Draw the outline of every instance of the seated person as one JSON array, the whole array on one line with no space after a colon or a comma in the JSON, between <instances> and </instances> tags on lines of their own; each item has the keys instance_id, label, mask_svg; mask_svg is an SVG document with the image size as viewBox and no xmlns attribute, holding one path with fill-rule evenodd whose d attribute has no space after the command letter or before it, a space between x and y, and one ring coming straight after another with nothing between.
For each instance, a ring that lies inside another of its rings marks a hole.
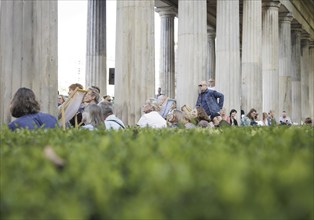
<instances>
[{"instance_id":1,"label":"seated person","mask_svg":"<svg viewBox=\"0 0 314 220\"><path fill-rule=\"evenodd\" d=\"M292 125L292 121L291 120L289 116L288 118L286 111L284 111L283 110L282 115L279 119L280 124L283 125Z\"/></svg>"},{"instance_id":2,"label":"seated person","mask_svg":"<svg viewBox=\"0 0 314 220\"><path fill-rule=\"evenodd\" d=\"M81 127L85 129L94 130L100 128L104 128L104 124L102 119L101 118L101 108L96 104L91 104L87 106L86 106L82 115L82 122L85 124Z\"/></svg>"},{"instance_id":3,"label":"seated person","mask_svg":"<svg viewBox=\"0 0 314 220\"><path fill-rule=\"evenodd\" d=\"M252 126L257 125L256 118L257 113L255 109L253 107L246 116L245 115L241 121L241 125L246 126Z\"/></svg>"},{"instance_id":4,"label":"seated person","mask_svg":"<svg viewBox=\"0 0 314 220\"><path fill-rule=\"evenodd\" d=\"M57 119L51 115L46 113L40 112L40 105L36 100L34 92L30 89L24 87L19 89L18 89L13 98L11 102L10 111L11 115L17 119L9 123L8 126L12 131L18 128L26 128L30 130L37 128L53 128L58 126Z\"/></svg>"},{"instance_id":5,"label":"seated person","mask_svg":"<svg viewBox=\"0 0 314 220\"><path fill-rule=\"evenodd\" d=\"M137 123L138 126L142 127L161 128L167 127L167 123L165 119L160 115L158 111L159 109L157 104L153 104L152 102L148 100L143 106L143 111L144 113Z\"/></svg>"},{"instance_id":6,"label":"seated person","mask_svg":"<svg viewBox=\"0 0 314 220\"><path fill-rule=\"evenodd\" d=\"M124 129L125 127L124 123L118 118L113 114L113 108L111 103L106 102L102 102L97 105L99 105L101 109L102 119L104 121L106 129L112 129L116 130L120 129Z\"/></svg>"}]
</instances>

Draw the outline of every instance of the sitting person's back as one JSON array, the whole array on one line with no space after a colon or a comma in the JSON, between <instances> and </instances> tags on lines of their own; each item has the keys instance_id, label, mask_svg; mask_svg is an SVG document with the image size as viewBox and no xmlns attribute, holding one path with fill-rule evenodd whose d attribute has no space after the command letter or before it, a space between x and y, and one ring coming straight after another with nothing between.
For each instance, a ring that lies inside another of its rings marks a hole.
<instances>
[{"instance_id":1,"label":"sitting person's back","mask_svg":"<svg viewBox=\"0 0 314 220\"><path fill-rule=\"evenodd\" d=\"M157 105L153 104L150 102L146 102L143 107L143 111L144 113L137 123L138 126L142 127L161 128L167 127L167 123L165 119L159 114Z\"/></svg>"},{"instance_id":2,"label":"sitting person's back","mask_svg":"<svg viewBox=\"0 0 314 220\"><path fill-rule=\"evenodd\" d=\"M10 112L12 116L18 118L7 125L12 130L19 128L26 128L31 130L37 128L53 128L57 126L57 119L53 116L47 113L40 112L40 108L39 104L36 100L34 92L30 89L26 88L19 88L15 94L11 102Z\"/></svg>"},{"instance_id":3,"label":"sitting person's back","mask_svg":"<svg viewBox=\"0 0 314 220\"><path fill-rule=\"evenodd\" d=\"M111 103L107 102L102 102L98 104L100 106L102 115L102 120L104 120L105 125L106 129L114 129L112 130L124 129L125 127L124 123L117 117L113 114L113 108Z\"/></svg>"}]
</instances>

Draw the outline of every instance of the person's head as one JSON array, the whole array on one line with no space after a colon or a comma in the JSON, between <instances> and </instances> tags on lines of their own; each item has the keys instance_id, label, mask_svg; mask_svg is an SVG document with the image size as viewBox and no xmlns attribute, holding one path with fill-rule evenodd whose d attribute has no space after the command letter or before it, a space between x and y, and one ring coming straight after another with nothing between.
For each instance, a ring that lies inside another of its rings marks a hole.
<instances>
[{"instance_id":1,"label":"person's head","mask_svg":"<svg viewBox=\"0 0 314 220\"><path fill-rule=\"evenodd\" d=\"M25 115L38 113L40 110L40 106L36 99L34 92L30 89L23 87L19 88L13 97L11 101L10 110L12 116L17 118Z\"/></svg>"},{"instance_id":2,"label":"person's head","mask_svg":"<svg viewBox=\"0 0 314 220\"><path fill-rule=\"evenodd\" d=\"M229 114L231 118L235 118L235 117L237 113L238 112L234 109L233 108L230 112L230 114Z\"/></svg>"},{"instance_id":3,"label":"person's head","mask_svg":"<svg viewBox=\"0 0 314 220\"><path fill-rule=\"evenodd\" d=\"M206 112L204 108L200 106L198 106L196 107L197 115L197 120L199 121L203 120L210 121L209 117Z\"/></svg>"},{"instance_id":4,"label":"person's head","mask_svg":"<svg viewBox=\"0 0 314 220\"><path fill-rule=\"evenodd\" d=\"M93 88L96 93L97 91L99 95L100 93L100 88L96 86L91 86L92 90Z\"/></svg>"},{"instance_id":5,"label":"person's head","mask_svg":"<svg viewBox=\"0 0 314 220\"><path fill-rule=\"evenodd\" d=\"M84 103L88 103L89 105L89 103L98 104L99 100L99 94L95 89L91 88L90 87L84 97L83 101Z\"/></svg>"},{"instance_id":6,"label":"person's head","mask_svg":"<svg viewBox=\"0 0 314 220\"><path fill-rule=\"evenodd\" d=\"M262 115L262 120L265 121L267 119L268 115L266 112L263 112Z\"/></svg>"},{"instance_id":7,"label":"person's head","mask_svg":"<svg viewBox=\"0 0 314 220\"><path fill-rule=\"evenodd\" d=\"M58 97L58 106L62 105L65 101L65 100L64 96L59 94Z\"/></svg>"},{"instance_id":8,"label":"person's head","mask_svg":"<svg viewBox=\"0 0 314 220\"><path fill-rule=\"evenodd\" d=\"M255 119L257 115L257 111L253 108L251 109L250 110L247 115L248 118L252 120L256 120Z\"/></svg>"},{"instance_id":9,"label":"person's head","mask_svg":"<svg viewBox=\"0 0 314 220\"><path fill-rule=\"evenodd\" d=\"M70 95L74 92L76 88L83 89L83 86L82 85L78 83L73 83L75 84L72 84L68 87L69 91L68 90L68 95Z\"/></svg>"},{"instance_id":10,"label":"person's head","mask_svg":"<svg viewBox=\"0 0 314 220\"><path fill-rule=\"evenodd\" d=\"M205 128L209 126L209 122L205 120L202 120L198 122L197 126L203 128Z\"/></svg>"},{"instance_id":11,"label":"person's head","mask_svg":"<svg viewBox=\"0 0 314 220\"><path fill-rule=\"evenodd\" d=\"M158 90L158 95L162 94L161 93L161 87L159 87Z\"/></svg>"},{"instance_id":12,"label":"person's head","mask_svg":"<svg viewBox=\"0 0 314 220\"><path fill-rule=\"evenodd\" d=\"M175 110L170 114L169 114L168 118L167 118L170 123L174 124L178 123L182 121L184 117L183 112L179 110Z\"/></svg>"},{"instance_id":13,"label":"person's head","mask_svg":"<svg viewBox=\"0 0 314 220\"><path fill-rule=\"evenodd\" d=\"M90 124L94 126L95 127L99 126L103 124L103 122L101 118L101 108L96 104L89 104L89 105L85 107L84 112L82 114L82 121L83 121L85 125Z\"/></svg>"},{"instance_id":14,"label":"person's head","mask_svg":"<svg viewBox=\"0 0 314 220\"><path fill-rule=\"evenodd\" d=\"M219 112L222 117L225 117L226 115L226 109L224 107L219 111L221 112Z\"/></svg>"},{"instance_id":15,"label":"person's head","mask_svg":"<svg viewBox=\"0 0 314 220\"><path fill-rule=\"evenodd\" d=\"M101 102L97 105L99 105L101 109L101 114L102 120L105 120L108 116L113 114L113 108L111 103L107 102Z\"/></svg>"},{"instance_id":16,"label":"person's head","mask_svg":"<svg viewBox=\"0 0 314 220\"><path fill-rule=\"evenodd\" d=\"M287 117L286 111L283 111L282 113L282 117L285 118Z\"/></svg>"},{"instance_id":17,"label":"person's head","mask_svg":"<svg viewBox=\"0 0 314 220\"><path fill-rule=\"evenodd\" d=\"M304 125L314 125L312 123L312 119L310 117L306 117L308 118L305 118Z\"/></svg>"},{"instance_id":18,"label":"person's head","mask_svg":"<svg viewBox=\"0 0 314 220\"><path fill-rule=\"evenodd\" d=\"M142 107L142 111L145 113L148 113L154 111L158 111L160 110L158 105L156 104L158 103L153 103L153 102L149 100L148 99Z\"/></svg>"},{"instance_id":19,"label":"person's head","mask_svg":"<svg viewBox=\"0 0 314 220\"><path fill-rule=\"evenodd\" d=\"M268 114L270 117L274 117L274 111L272 110L270 110Z\"/></svg>"},{"instance_id":20,"label":"person's head","mask_svg":"<svg viewBox=\"0 0 314 220\"><path fill-rule=\"evenodd\" d=\"M211 87L215 87L215 80L211 78L208 80L208 86Z\"/></svg>"},{"instance_id":21,"label":"person's head","mask_svg":"<svg viewBox=\"0 0 314 220\"><path fill-rule=\"evenodd\" d=\"M203 91L207 90L208 86L206 82L207 81L201 81L198 86L201 92L205 92Z\"/></svg>"}]
</instances>

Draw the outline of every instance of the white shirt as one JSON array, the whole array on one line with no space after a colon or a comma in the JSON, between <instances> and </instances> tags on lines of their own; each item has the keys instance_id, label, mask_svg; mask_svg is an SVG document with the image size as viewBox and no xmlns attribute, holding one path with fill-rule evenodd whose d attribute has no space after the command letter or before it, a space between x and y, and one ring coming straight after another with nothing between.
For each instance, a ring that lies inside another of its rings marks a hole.
<instances>
[{"instance_id":1,"label":"white shirt","mask_svg":"<svg viewBox=\"0 0 314 220\"><path fill-rule=\"evenodd\" d=\"M111 129L116 130L125 128L125 126L123 122L118 118L114 115L112 115L114 114L110 115L106 118L104 122L105 124L106 129Z\"/></svg>"},{"instance_id":2,"label":"white shirt","mask_svg":"<svg viewBox=\"0 0 314 220\"><path fill-rule=\"evenodd\" d=\"M163 128L167 127L167 123L165 119L156 111L151 111L153 112L146 113L140 118L137 124L138 126L143 127L148 127L146 126L153 128Z\"/></svg>"}]
</instances>

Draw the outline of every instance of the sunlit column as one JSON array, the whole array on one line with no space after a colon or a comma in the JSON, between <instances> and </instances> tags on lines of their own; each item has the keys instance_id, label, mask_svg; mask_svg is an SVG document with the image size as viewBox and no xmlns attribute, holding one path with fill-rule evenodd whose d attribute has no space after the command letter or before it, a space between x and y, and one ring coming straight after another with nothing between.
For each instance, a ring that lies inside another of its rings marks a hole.
<instances>
[{"instance_id":1,"label":"sunlit column","mask_svg":"<svg viewBox=\"0 0 314 220\"><path fill-rule=\"evenodd\" d=\"M107 89L106 52L106 1L102 0L88 0L87 40L86 49L86 65L85 82L85 86L88 87L94 85L99 87L102 95L107 94Z\"/></svg>"},{"instance_id":2,"label":"sunlit column","mask_svg":"<svg viewBox=\"0 0 314 220\"><path fill-rule=\"evenodd\" d=\"M273 110L277 119L279 115L279 105L278 101L279 93L279 36L279 30L278 13L280 4L279 1L272 1L263 3L263 9L262 16L263 20L262 27L262 72L263 82L262 86L263 96L263 111Z\"/></svg>"},{"instance_id":3,"label":"sunlit column","mask_svg":"<svg viewBox=\"0 0 314 220\"><path fill-rule=\"evenodd\" d=\"M291 53L292 51L291 62L291 72L292 70L291 77L292 99L292 111L291 118L294 123L298 123L298 125L301 121L301 73L300 75L301 69L301 25L293 25L292 27L291 42L292 47Z\"/></svg>"},{"instance_id":4,"label":"sunlit column","mask_svg":"<svg viewBox=\"0 0 314 220\"><path fill-rule=\"evenodd\" d=\"M175 64L174 41L174 19L177 13L175 7L160 7L155 10L159 13L161 19L160 30L160 51L159 76L160 82L161 92L166 95L173 98L175 97Z\"/></svg>"},{"instance_id":5,"label":"sunlit column","mask_svg":"<svg viewBox=\"0 0 314 220\"><path fill-rule=\"evenodd\" d=\"M195 106L198 94L198 85L200 80L206 80L207 56L207 15L206 0L201 0L197 1L179 1L178 36L178 43L177 84L177 92L176 96L179 108L185 104L192 107Z\"/></svg>"},{"instance_id":6,"label":"sunlit column","mask_svg":"<svg viewBox=\"0 0 314 220\"><path fill-rule=\"evenodd\" d=\"M155 60L154 55L154 0L136 1L131 0L129 1L117 1L116 49L115 64L116 62L115 87L115 109L116 115L122 119L122 121L128 125L135 125L142 114L141 108L147 99L154 97L155 85L155 71L154 64Z\"/></svg>"},{"instance_id":7,"label":"sunlit column","mask_svg":"<svg viewBox=\"0 0 314 220\"><path fill-rule=\"evenodd\" d=\"M21 87L28 87L34 91L41 106L41 111L56 115L57 111L57 89L58 71L57 67L58 39L57 33L58 28L57 11L57 1L32 1L17 0L13 1L1 1L0 16L0 92L0 123L8 123L11 119L9 109L11 97Z\"/></svg>"},{"instance_id":8,"label":"sunlit column","mask_svg":"<svg viewBox=\"0 0 314 220\"><path fill-rule=\"evenodd\" d=\"M291 102L291 45L291 22L293 18L291 14L283 13L285 14L280 14L279 35L279 40L280 38L279 45L279 112L286 111L290 117L292 111Z\"/></svg>"},{"instance_id":9,"label":"sunlit column","mask_svg":"<svg viewBox=\"0 0 314 220\"><path fill-rule=\"evenodd\" d=\"M217 27L216 32L217 36L216 49L216 86L217 90L223 93L225 98L224 107L229 111L232 109L240 110L240 96L241 92L240 71L240 43L239 24L240 20L239 15L239 0L225 0L221 1L217 1Z\"/></svg>"},{"instance_id":10,"label":"sunlit column","mask_svg":"<svg viewBox=\"0 0 314 220\"><path fill-rule=\"evenodd\" d=\"M251 108L255 108L258 112L262 112L262 48L261 42L262 38L262 0L251 1L253 0L243 0L243 17L242 40L242 85L241 108L247 113Z\"/></svg>"}]
</instances>

